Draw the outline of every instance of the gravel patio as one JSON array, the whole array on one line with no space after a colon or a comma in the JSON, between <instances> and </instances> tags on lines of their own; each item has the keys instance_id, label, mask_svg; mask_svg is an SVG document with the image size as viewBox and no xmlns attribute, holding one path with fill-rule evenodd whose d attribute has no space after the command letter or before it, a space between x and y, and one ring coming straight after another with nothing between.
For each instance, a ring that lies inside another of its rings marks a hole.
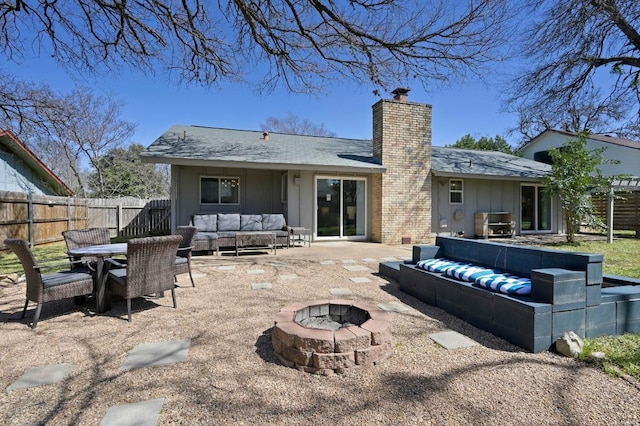
<instances>
[{"instance_id":1,"label":"gravel patio","mask_svg":"<svg viewBox=\"0 0 640 426\"><path fill-rule=\"evenodd\" d=\"M99 425L109 407L146 400L165 399L158 420L159 425L269 424L498 425L605 425L640 424L640 388L636 382L612 377L589 365L548 352L531 354L400 292L396 283L378 275L378 261L411 258L411 246L387 246L379 244L340 242L277 250L277 254L249 252L241 256L194 256L195 289L186 274L179 277L178 309L173 309L170 297L133 301L133 323L127 323L125 302L115 302L112 311L96 316L91 303L76 307L71 300L45 303L36 331L26 325L35 308L32 304L25 320L19 318L24 301L24 284L2 281L0 303L0 387L0 423L4 425L46 424L51 425ZM391 313L393 355L375 367L326 376L305 373L282 365L273 353L270 336L275 314L283 307L297 302L334 298L351 299L374 305L395 306ZM189 354L183 362L148 368L122 369L128 354L136 345L190 338ZM29 367L68 362L76 366L62 382L33 388L7 390ZM449 351L433 341L431 334L449 330L457 331L478 344Z\"/></svg>"}]
</instances>

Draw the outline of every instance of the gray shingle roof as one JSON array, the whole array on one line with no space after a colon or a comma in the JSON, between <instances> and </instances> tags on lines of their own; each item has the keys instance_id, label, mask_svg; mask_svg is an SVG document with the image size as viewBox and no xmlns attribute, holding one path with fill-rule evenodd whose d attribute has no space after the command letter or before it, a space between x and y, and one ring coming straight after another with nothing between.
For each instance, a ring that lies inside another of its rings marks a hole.
<instances>
[{"instance_id":1,"label":"gray shingle roof","mask_svg":"<svg viewBox=\"0 0 640 426\"><path fill-rule=\"evenodd\" d=\"M539 179L550 173L551 167L546 164L500 152L471 150L433 146L432 151L432 171L438 175L472 175L477 176L528 179Z\"/></svg>"},{"instance_id":2,"label":"gray shingle roof","mask_svg":"<svg viewBox=\"0 0 640 426\"><path fill-rule=\"evenodd\" d=\"M141 155L148 161L152 161L176 164L213 165L218 162L228 167L236 166L262 168L272 168L276 167L323 170L356 170L381 173L386 169L372 155L372 140L349 139L329 137L305 136L270 132L268 140L263 139L263 131L253 131L178 125L172 127L148 147Z\"/></svg>"},{"instance_id":3,"label":"gray shingle roof","mask_svg":"<svg viewBox=\"0 0 640 426\"><path fill-rule=\"evenodd\" d=\"M172 127L151 144L142 154L144 161L188 165L263 168L290 168L335 171L353 171L381 173L386 169L372 154L372 141L368 140L296 135L280 133L269 133L269 140L264 140L262 131L256 131L177 125ZM548 173L550 165L498 152L468 150L433 146L432 151L432 171L438 175L462 175L504 178L539 179Z\"/></svg>"}]
</instances>

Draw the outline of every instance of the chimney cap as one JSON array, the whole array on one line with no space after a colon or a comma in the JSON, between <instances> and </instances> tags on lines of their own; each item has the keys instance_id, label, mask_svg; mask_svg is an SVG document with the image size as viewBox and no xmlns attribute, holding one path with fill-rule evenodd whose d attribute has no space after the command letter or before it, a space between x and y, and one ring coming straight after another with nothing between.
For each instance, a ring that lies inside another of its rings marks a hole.
<instances>
[{"instance_id":1,"label":"chimney cap","mask_svg":"<svg viewBox=\"0 0 640 426\"><path fill-rule=\"evenodd\" d=\"M405 88L399 87L397 88L391 92L394 96L395 101L396 100L406 100L408 96L408 92L412 89L408 88Z\"/></svg>"},{"instance_id":2,"label":"chimney cap","mask_svg":"<svg viewBox=\"0 0 640 426\"><path fill-rule=\"evenodd\" d=\"M269 133L265 131L265 132L262 133L262 139L265 140L269 140Z\"/></svg>"}]
</instances>

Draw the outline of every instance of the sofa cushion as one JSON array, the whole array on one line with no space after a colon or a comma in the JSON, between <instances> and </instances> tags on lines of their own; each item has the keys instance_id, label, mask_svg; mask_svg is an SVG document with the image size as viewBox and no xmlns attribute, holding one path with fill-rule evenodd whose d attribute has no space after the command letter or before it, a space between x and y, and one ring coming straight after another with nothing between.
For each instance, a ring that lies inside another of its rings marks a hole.
<instances>
[{"instance_id":1,"label":"sofa cushion","mask_svg":"<svg viewBox=\"0 0 640 426\"><path fill-rule=\"evenodd\" d=\"M193 220L192 221L193 225L197 228L199 232L217 232L217 214L198 214L193 216Z\"/></svg>"},{"instance_id":2,"label":"sofa cushion","mask_svg":"<svg viewBox=\"0 0 640 426\"><path fill-rule=\"evenodd\" d=\"M217 231L240 231L240 214L236 214L234 213L230 214L226 214L218 213L217 216Z\"/></svg>"},{"instance_id":3,"label":"sofa cushion","mask_svg":"<svg viewBox=\"0 0 640 426\"><path fill-rule=\"evenodd\" d=\"M448 276L460 280L468 282L475 282L479 278L487 275L498 274L501 272L495 270L473 265L461 265L448 268L444 273Z\"/></svg>"},{"instance_id":4,"label":"sofa cushion","mask_svg":"<svg viewBox=\"0 0 640 426\"><path fill-rule=\"evenodd\" d=\"M241 215L240 220L240 231L263 231L262 220L262 215L256 214L258 215Z\"/></svg>"},{"instance_id":5,"label":"sofa cushion","mask_svg":"<svg viewBox=\"0 0 640 426\"><path fill-rule=\"evenodd\" d=\"M267 231L283 230L286 226L286 222L283 214L262 214L262 230Z\"/></svg>"},{"instance_id":6,"label":"sofa cushion","mask_svg":"<svg viewBox=\"0 0 640 426\"><path fill-rule=\"evenodd\" d=\"M415 265L419 268L432 272L439 272L443 273L448 269L452 267L457 266L464 265L463 263L443 258L436 258L432 259L428 259L420 261Z\"/></svg>"},{"instance_id":7,"label":"sofa cushion","mask_svg":"<svg viewBox=\"0 0 640 426\"><path fill-rule=\"evenodd\" d=\"M474 282L480 286L491 290L507 294L530 295L531 293L531 280L527 278L522 278L507 274L491 274L480 277Z\"/></svg>"},{"instance_id":8,"label":"sofa cushion","mask_svg":"<svg viewBox=\"0 0 640 426\"><path fill-rule=\"evenodd\" d=\"M213 232L199 232L195 235L194 239L197 240L216 240L219 238L217 233Z\"/></svg>"}]
</instances>

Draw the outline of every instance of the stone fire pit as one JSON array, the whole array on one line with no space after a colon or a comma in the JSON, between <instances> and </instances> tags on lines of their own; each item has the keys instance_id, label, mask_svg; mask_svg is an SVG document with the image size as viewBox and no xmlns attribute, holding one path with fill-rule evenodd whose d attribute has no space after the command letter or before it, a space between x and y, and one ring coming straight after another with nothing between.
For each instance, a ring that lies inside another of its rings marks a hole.
<instances>
[{"instance_id":1,"label":"stone fire pit","mask_svg":"<svg viewBox=\"0 0 640 426\"><path fill-rule=\"evenodd\" d=\"M344 373L349 370L375 365L389 357L393 352L388 314L376 306L349 300L320 300L306 303L297 303L284 307L275 317L275 324L272 334L272 345L277 356L284 365L312 373L321 374Z\"/></svg>"}]
</instances>

